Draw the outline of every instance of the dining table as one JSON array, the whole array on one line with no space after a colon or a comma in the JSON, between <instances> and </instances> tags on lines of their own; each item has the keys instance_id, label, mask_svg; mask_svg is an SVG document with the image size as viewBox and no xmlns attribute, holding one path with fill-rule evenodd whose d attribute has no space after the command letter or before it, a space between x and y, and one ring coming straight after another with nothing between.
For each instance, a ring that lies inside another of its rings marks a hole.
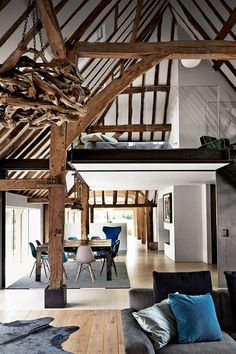
<instances>
[{"instance_id":1,"label":"dining table","mask_svg":"<svg viewBox=\"0 0 236 354\"><path fill-rule=\"evenodd\" d=\"M87 244L91 247L92 251L104 251L106 254L106 280L111 282L112 278L112 244L111 239L94 239L92 240L88 240ZM36 247L36 263L35 280L38 282L42 281L41 280L41 271L42 263L41 258L42 252L48 252L48 243L44 243ZM64 247L65 253L67 247L69 248L74 247L76 248L80 246L80 245L84 245L84 240L64 240Z\"/></svg>"}]
</instances>

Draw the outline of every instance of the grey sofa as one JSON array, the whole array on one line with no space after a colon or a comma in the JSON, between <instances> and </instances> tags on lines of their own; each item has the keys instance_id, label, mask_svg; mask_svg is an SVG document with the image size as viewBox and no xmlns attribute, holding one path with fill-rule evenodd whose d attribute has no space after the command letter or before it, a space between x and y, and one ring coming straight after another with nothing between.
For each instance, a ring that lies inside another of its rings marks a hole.
<instances>
[{"instance_id":1,"label":"grey sofa","mask_svg":"<svg viewBox=\"0 0 236 354\"><path fill-rule=\"evenodd\" d=\"M222 341L185 344L173 343L175 344L169 344L155 352L152 342L138 324L132 315L132 311L137 311L153 305L153 289L144 289L138 288L136 289L130 289L129 293L130 299L130 308L122 310L121 314L122 318L122 325L123 339L125 351L126 354L180 354L236 354L236 331L233 320L233 316L230 305L230 301L227 289L220 289L213 292L213 296L217 314L220 325L223 332L224 340Z\"/></svg>"}]
</instances>

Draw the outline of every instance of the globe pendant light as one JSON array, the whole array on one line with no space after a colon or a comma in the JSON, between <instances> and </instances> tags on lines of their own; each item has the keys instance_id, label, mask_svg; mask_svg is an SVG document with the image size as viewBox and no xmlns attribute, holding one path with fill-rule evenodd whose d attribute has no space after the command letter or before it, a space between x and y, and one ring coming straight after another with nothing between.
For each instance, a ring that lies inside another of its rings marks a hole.
<instances>
[{"instance_id":1,"label":"globe pendant light","mask_svg":"<svg viewBox=\"0 0 236 354\"><path fill-rule=\"evenodd\" d=\"M201 59L181 59L181 62L184 67L189 68L193 68L199 65L201 61Z\"/></svg>"}]
</instances>

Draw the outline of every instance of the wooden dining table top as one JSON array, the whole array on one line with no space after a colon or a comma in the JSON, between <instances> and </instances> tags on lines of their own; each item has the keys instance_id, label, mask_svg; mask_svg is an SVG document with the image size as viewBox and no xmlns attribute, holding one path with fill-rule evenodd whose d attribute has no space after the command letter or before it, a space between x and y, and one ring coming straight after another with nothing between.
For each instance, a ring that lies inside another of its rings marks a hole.
<instances>
[{"instance_id":1,"label":"wooden dining table top","mask_svg":"<svg viewBox=\"0 0 236 354\"><path fill-rule=\"evenodd\" d=\"M101 239L97 240L98 239L94 240L88 240L88 245L92 247L111 247L111 239ZM64 240L64 247L78 247L81 245L83 245L83 240ZM48 247L48 243L45 243L37 247L37 249Z\"/></svg>"}]
</instances>

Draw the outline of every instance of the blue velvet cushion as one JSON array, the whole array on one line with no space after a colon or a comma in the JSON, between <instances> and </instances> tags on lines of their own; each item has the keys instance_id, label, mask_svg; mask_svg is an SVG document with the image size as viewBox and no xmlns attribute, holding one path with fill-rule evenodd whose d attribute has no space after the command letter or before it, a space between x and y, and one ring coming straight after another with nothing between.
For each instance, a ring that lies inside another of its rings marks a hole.
<instances>
[{"instance_id":1,"label":"blue velvet cushion","mask_svg":"<svg viewBox=\"0 0 236 354\"><path fill-rule=\"evenodd\" d=\"M201 295L193 295L173 294L169 294L168 299L173 312L176 319L178 333L179 343L186 343L203 342L223 340L224 339L219 325L217 317L213 300L211 294Z\"/></svg>"}]
</instances>

